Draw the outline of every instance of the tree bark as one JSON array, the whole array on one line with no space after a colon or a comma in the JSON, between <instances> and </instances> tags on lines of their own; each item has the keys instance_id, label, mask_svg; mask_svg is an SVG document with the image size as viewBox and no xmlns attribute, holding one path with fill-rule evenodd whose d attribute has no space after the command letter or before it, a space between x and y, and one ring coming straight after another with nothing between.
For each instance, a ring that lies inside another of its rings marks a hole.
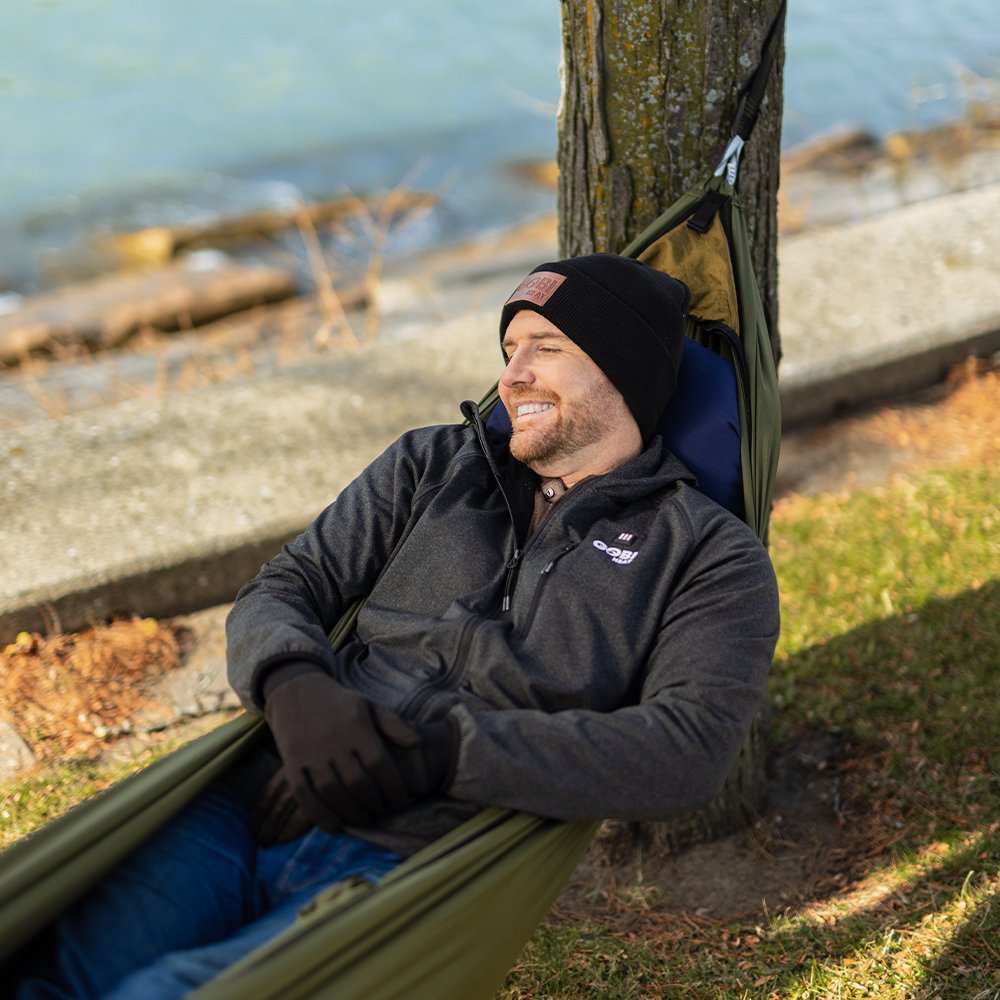
<instances>
[{"instance_id":1,"label":"tree bark","mask_svg":"<svg viewBox=\"0 0 1000 1000\"><path fill-rule=\"evenodd\" d=\"M732 133L741 89L757 65L763 43L780 0L562 0L562 95L558 117L559 239L563 256L619 251L683 193L702 183L717 165ZM706 810L666 823L606 823L594 847L602 860L634 859L637 851L667 852L741 828L762 808L765 794L765 724L759 717L723 791ZM756 277L763 297L775 359L779 360L776 242L784 47L780 46L757 124L742 156L737 188L746 214Z\"/></svg>"},{"instance_id":2,"label":"tree bark","mask_svg":"<svg viewBox=\"0 0 1000 1000\"><path fill-rule=\"evenodd\" d=\"M598 252L618 252L679 196L703 181L716 166L731 135L741 87L756 66L764 39L780 0L562 0L562 94L558 118L559 238L561 253L566 256ZM775 358L779 360L776 241L784 48L780 47L755 130L742 155L738 186L749 229L755 271L764 302Z\"/></svg>"}]
</instances>

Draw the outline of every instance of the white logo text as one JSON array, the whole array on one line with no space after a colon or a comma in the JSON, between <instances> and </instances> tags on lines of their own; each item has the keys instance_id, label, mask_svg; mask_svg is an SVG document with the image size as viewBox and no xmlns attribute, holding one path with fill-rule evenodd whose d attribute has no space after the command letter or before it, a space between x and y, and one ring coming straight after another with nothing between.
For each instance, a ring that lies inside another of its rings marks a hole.
<instances>
[{"instance_id":1,"label":"white logo text","mask_svg":"<svg viewBox=\"0 0 1000 1000\"><path fill-rule=\"evenodd\" d=\"M605 542L598 540L594 540L593 545L595 548L606 553L615 564L626 565L632 562L639 553L633 550L625 549L615 546L608 546Z\"/></svg>"}]
</instances>

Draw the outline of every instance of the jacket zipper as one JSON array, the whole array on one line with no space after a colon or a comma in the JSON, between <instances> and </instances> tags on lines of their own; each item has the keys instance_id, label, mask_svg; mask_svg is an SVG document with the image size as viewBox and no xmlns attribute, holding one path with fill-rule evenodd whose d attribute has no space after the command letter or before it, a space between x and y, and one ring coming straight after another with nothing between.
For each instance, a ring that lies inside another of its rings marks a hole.
<instances>
[{"instance_id":1,"label":"jacket zipper","mask_svg":"<svg viewBox=\"0 0 1000 1000\"><path fill-rule=\"evenodd\" d=\"M525 555L542 535L547 524L543 523L530 539L523 550L518 547L516 533L517 529L512 507L489 449L478 407L474 402L467 400L462 403L460 408L463 415L474 428L480 445L508 510L514 537L514 549L511 557L505 565L506 573L501 609L501 613L509 613L519 567ZM582 483L574 489L572 498L564 497L559 504L568 504L585 492L588 484ZM551 522L551 511L546 515L545 522Z\"/></svg>"},{"instance_id":2,"label":"jacket zipper","mask_svg":"<svg viewBox=\"0 0 1000 1000\"><path fill-rule=\"evenodd\" d=\"M509 595L513 588L513 580L521 555L516 536L516 524L511 504L488 446L482 421L477 404L469 400L462 402L460 408L463 415L473 428L482 451L507 508L514 538L514 551L506 566L507 572L504 602L509 605ZM469 618L460 637L454 664L440 676L418 686L400 707L399 713L404 716L417 712L433 694L448 687L457 686L463 676L465 656L472 637L474 619Z\"/></svg>"},{"instance_id":3,"label":"jacket zipper","mask_svg":"<svg viewBox=\"0 0 1000 1000\"><path fill-rule=\"evenodd\" d=\"M557 553L552 558L539 573L539 579L536 585L527 617L518 632L523 636L529 631L532 625L540 599L542 589L546 579L551 573L558 561L569 552L576 548L578 543L571 543L566 545Z\"/></svg>"},{"instance_id":4,"label":"jacket zipper","mask_svg":"<svg viewBox=\"0 0 1000 1000\"><path fill-rule=\"evenodd\" d=\"M454 662L450 668L446 670L439 676L425 682L415 690L399 709L399 714L405 718L407 714L418 712L435 692L452 687L457 687L465 673L465 664L467 651L472 639L474 619L470 618L465 621L459 640Z\"/></svg>"},{"instance_id":5,"label":"jacket zipper","mask_svg":"<svg viewBox=\"0 0 1000 1000\"><path fill-rule=\"evenodd\" d=\"M478 441L507 508L511 524L514 541L513 553L505 565L506 573L501 609L503 613L509 612L517 573L523 554L517 543L517 527L512 505L508 496L489 448L478 406L473 401L464 401L459 409L474 428Z\"/></svg>"},{"instance_id":6,"label":"jacket zipper","mask_svg":"<svg viewBox=\"0 0 1000 1000\"><path fill-rule=\"evenodd\" d=\"M501 606L501 611L506 614L510 610L513 588L522 554L520 549L515 544L515 550L513 556L506 564L506 574L504 590Z\"/></svg>"}]
</instances>

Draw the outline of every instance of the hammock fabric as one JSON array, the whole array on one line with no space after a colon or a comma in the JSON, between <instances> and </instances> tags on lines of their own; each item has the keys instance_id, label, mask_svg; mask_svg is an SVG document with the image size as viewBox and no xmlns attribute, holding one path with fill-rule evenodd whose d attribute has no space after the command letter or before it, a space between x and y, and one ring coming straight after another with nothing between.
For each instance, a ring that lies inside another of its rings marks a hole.
<instances>
[{"instance_id":1,"label":"hammock fabric","mask_svg":"<svg viewBox=\"0 0 1000 1000\"><path fill-rule=\"evenodd\" d=\"M489 809L402 863L376 887L361 880L347 880L318 895L291 928L192 994L202 999L335 997L339 1000L438 1000L442 997L489 1000L587 848L596 824L565 824L508 811ZM734 190L739 153L757 115L741 114L745 135L735 136L716 174L705 185L678 200L623 252L683 279L693 290L688 336L730 362L736 374L743 509L746 522L765 541L777 458L780 422L776 375L762 303L753 273L742 211ZM258 716L243 715L175 752L54 821L0 856L0 959L2 963L215 780L247 758L263 741L266 726ZM760 99L780 33L784 2L764 47L761 63L744 92L744 102ZM352 629L357 605L340 623L331 641L337 646ZM479 404L485 414L497 404L496 385Z\"/></svg>"}]
</instances>

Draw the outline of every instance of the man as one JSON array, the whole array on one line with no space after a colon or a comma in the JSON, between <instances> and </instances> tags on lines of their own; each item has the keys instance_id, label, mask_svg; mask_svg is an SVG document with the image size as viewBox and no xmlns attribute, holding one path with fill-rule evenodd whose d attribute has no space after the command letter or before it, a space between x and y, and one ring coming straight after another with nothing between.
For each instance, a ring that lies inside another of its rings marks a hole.
<instances>
[{"instance_id":1,"label":"man","mask_svg":"<svg viewBox=\"0 0 1000 1000\"><path fill-rule=\"evenodd\" d=\"M292 922L301 897L275 892L278 884L312 892L346 874L380 875L398 859L445 833L489 803L561 819L655 819L705 804L720 788L762 697L778 627L776 587L767 555L747 526L696 491L687 470L665 450L655 428L676 382L688 294L685 285L629 258L596 255L543 264L523 280L502 309L501 340L506 363L499 391L513 428L509 439L485 428L473 404L462 404L470 424L425 428L403 435L241 591L228 621L230 680L244 702L267 717L282 764L256 807L257 854L240 841L232 905L203 936L221 943L192 950L188 940L156 945L170 954L127 978L115 996L177 996ZM327 636L351 601L366 598L351 639L335 653ZM223 803L213 813L245 832L246 821Z\"/></svg>"}]
</instances>

